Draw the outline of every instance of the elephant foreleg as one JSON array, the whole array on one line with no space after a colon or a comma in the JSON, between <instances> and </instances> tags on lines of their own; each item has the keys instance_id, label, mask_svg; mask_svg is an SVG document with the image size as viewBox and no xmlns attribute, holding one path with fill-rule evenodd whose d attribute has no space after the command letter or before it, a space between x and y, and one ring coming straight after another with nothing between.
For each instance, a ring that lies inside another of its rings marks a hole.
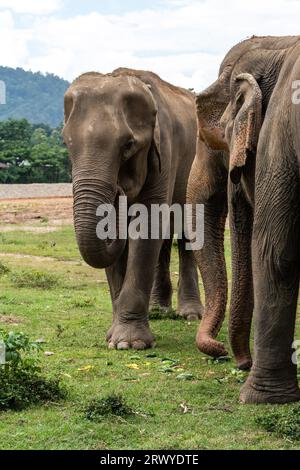
<instances>
[{"instance_id":1,"label":"elephant foreleg","mask_svg":"<svg viewBox=\"0 0 300 470\"><path fill-rule=\"evenodd\" d=\"M254 287L255 297L254 324L254 363L250 374L241 392L241 402L246 403L286 403L300 400L300 392L297 379L297 365L293 358L293 346L299 284L300 258L300 198L298 165L287 161L279 154L271 160L272 169L267 168L268 155L260 156L257 172L256 197L252 246ZM276 146L273 141L272 147Z\"/></svg>"},{"instance_id":2,"label":"elephant foreleg","mask_svg":"<svg viewBox=\"0 0 300 470\"><path fill-rule=\"evenodd\" d=\"M107 337L110 348L125 349L145 349L154 346L154 337L150 330L148 318L149 301L154 278L155 267L156 267L162 243L160 240L129 240L129 247L127 269L121 291L115 303L115 313L112 327L109 332Z\"/></svg>"},{"instance_id":3,"label":"elephant foreleg","mask_svg":"<svg viewBox=\"0 0 300 470\"><path fill-rule=\"evenodd\" d=\"M109 286L112 303L113 311L114 316L116 302L119 296L122 289L123 284L126 272L127 265L128 251L128 243L121 257L111 266L106 269L106 275Z\"/></svg>"}]
</instances>

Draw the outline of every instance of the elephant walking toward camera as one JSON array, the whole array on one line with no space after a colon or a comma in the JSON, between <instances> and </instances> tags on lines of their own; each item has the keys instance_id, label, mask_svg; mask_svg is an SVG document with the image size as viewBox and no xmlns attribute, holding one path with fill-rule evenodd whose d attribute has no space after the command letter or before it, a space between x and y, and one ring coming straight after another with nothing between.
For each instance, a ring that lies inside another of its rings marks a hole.
<instances>
[{"instance_id":1,"label":"elephant walking toward camera","mask_svg":"<svg viewBox=\"0 0 300 470\"><path fill-rule=\"evenodd\" d=\"M300 137L300 109L299 100L295 100L295 88L300 78L300 37L254 37L235 46L226 56L221 66L219 79L197 97L197 106L199 134L197 153L190 179L188 190L189 199L194 203L205 200L207 205L206 224L206 246L202 253L196 253L197 259L203 263L204 284L208 300L204 317L197 336L198 347L203 351L217 356L225 352L223 345L215 339L223 320L226 306L227 285L223 245L224 222L229 205L232 252L232 293L230 309L230 336L232 348L239 367L243 369L250 368L252 363L249 345L250 329L254 304L254 363L249 377L241 392L241 400L245 403L285 403L300 399L297 377L297 366L293 362L293 343L299 284L300 256ZM206 187L198 185L198 173L207 175ZM213 252L215 264L208 264L205 260L212 259Z\"/></svg>"},{"instance_id":2,"label":"elephant walking toward camera","mask_svg":"<svg viewBox=\"0 0 300 470\"><path fill-rule=\"evenodd\" d=\"M113 324L107 336L109 347L120 349L144 349L154 345L154 338L149 328L148 317L149 304L159 306L165 309L171 307L172 291L169 268L173 233L166 241L153 239L101 240L96 235L97 222L96 209L105 203L114 205L119 195L126 195L129 207L136 203L144 204L150 213L153 204L169 204L176 203L184 205L188 178L195 151L197 128L193 93L189 92L166 83L153 73L126 69L119 69L111 74L89 73L80 76L70 87L65 96L65 117L64 138L71 158L74 195L74 215L76 236L81 254L88 264L96 268L106 268L113 306ZM178 314L188 319L199 319L202 311L199 295L197 270L193 254L185 249L185 239L179 241L180 271L178 291Z\"/></svg>"}]
</instances>

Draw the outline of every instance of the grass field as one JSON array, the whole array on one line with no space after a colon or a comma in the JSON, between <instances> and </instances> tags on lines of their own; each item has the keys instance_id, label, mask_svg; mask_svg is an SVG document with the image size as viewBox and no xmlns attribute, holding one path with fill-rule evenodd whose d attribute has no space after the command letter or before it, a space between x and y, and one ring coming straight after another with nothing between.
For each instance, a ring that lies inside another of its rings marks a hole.
<instances>
[{"instance_id":1,"label":"grass field","mask_svg":"<svg viewBox=\"0 0 300 470\"><path fill-rule=\"evenodd\" d=\"M8 275L1 278L0 305L0 328L29 333L32 339L42 338L46 341L45 350L54 354L50 356L43 355L43 366L47 375L60 372L69 392L66 401L30 408L25 411L0 413L0 449L222 449L299 449L300 443L265 432L255 423L255 417L269 413L277 407L269 406L243 406L238 403L239 390L245 375L234 370L234 362L215 363L197 351L195 345L197 324L165 319L150 322L157 339L157 346L148 357L150 352L108 351L104 336L111 323L111 309L109 293L104 272L93 270L81 261L76 245L72 227L64 226L53 232L38 233L21 231L21 225L17 225L0 236L0 261L10 268L12 272L25 277L25 287L16 286ZM87 421L83 409L91 399L113 393L122 394L137 414L129 418L107 417L98 422ZM57 277L57 287L48 290L26 287L26 272L34 270L49 272ZM175 295L178 273L177 257L174 249L172 264L172 277ZM166 358L179 362L171 372L163 365ZM46 213L44 218L34 223L45 227L50 224ZM188 381L177 379L185 372L194 376ZM226 323L220 337L227 344ZM230 259L228 233L226 239L227 261ZM296 333L300 339L299 314Z\"/></svg>"}]
</instances>

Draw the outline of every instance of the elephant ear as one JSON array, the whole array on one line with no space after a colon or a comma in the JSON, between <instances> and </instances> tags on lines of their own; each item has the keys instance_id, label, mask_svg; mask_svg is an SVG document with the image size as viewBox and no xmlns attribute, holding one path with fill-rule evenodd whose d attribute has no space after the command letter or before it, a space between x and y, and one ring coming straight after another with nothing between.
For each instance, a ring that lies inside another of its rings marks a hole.
<instances>
[{"instance_id":1,"label":"elephant ear","mask_svg":"<svg viewBox=\"0 0 300 470\"><path fill-rule=\"evenodd\" d=\"M236 77L235 82L235 95L236 105L242 104L234 120L234 124L230 152L230 176L233 183L238 184L241 178L243 168L246 164L247 158L251 157L255 155L259 137L260 130L262 125L262 93L258 84L253 76L247 73L243 73Z\"/></svg>"},{"instance_id":2,"label":"elephant ear","mask_svg":"<svg viewBox=\"0 0 300 470\"><path fill-rule=\"evenodd\" d=\"M159 123L158 114L156 116L156 120L153 134L153 138L150 149L150 155L151 157L155 157L158 159L159 169L160 174L161 172L161 138L160 127Z\"/></svg>"}]
</instances>

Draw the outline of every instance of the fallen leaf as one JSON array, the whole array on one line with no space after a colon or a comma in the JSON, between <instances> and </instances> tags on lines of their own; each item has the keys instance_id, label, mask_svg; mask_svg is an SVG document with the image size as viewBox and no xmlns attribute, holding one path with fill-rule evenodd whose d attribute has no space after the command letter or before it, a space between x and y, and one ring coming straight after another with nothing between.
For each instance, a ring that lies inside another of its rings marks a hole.
<instances>
[{"instance_id":1,"label":"fallen leaf","mask_svg":"<svg viewBox=\"0 0 300 470\"><path fill-rule=\"evenodd\" d=\"M45 356L49 357L54 355L56 353L53 352L45 351L44 355L45 353Z\"/></svg>"},{"instance_id":2,"label":"fallen leaf","mask_svg":"<svg viewBox=\"0 0 300 470\"><path fill-rule=\"evenodd\" d=\"M94 366L90 365L88 365L84 367L78 369L78 371L84 372L88 372L92 370L93 368L94 370Z\"/></svg>"},{"instance_id":3,"label":"fallen leaf","mask_svg":"<svg viewBox=\"0 0 300 470\"><path fill-rule=\"evenodd\" d=\"M178 380L187 381L191 381L195 378L193 374L188 373L184 373L179 375L175 378Z\"/></svg>"},{"instance_id":4,"label":"fallen leaf","mask_svg":"<svg viewBox=\"0 0 300 470\"><path fill-rule=\"evenodd\" d=\"M138 364L133 363L131 364L127 364L126 367L133 370L139 370L139 368Z\"/></svg>"},{"instance_id":5,"label":"fallen leaf","mask_svg":"<svg viewBox=\"0 0 300 470\"><path fill-rule=\"evenodd\" d=\"M168 367L163 367L159 369L159 372L166 373L173 373L174 371L174 369L170 367L166 366Z\"/></svg>"},{"instance_id":6,"label":"fallen leaf","mask_svg":"<svg viewBox=\"0 0 300 470\"><path fill-rule=\"evenodd\" d=\"M180 404L180 408L183 413L183 414L187 414L192 412L192 409L188 406L186 402L184 402Z\"/></svg>"}]
</instances>

